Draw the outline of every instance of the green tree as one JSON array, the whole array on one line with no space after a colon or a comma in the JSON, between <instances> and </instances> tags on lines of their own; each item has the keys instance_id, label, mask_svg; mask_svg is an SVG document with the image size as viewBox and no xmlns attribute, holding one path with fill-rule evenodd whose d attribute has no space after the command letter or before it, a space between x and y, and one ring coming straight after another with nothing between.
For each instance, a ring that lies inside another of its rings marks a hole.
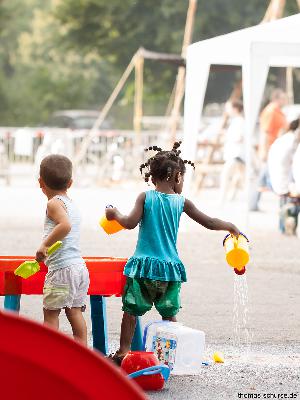
<instances>
[{"instance_id":1,"label":"green tree","mask_svg":"<svg viewBox=\"0 0 300 400\"><path fill-rule=\"evenodd\" d=\"M109 2L105 0L66 0L61 2L56 11L56 16L65 28L63 39L64 44L83 53L94 51L107 59L114 69L113 71L120 74L136 50L141 46L153 50L174 53L180 53L188 4L188 0L182 1L165 0L160 2L151 0L116 0ZM198 41L257 24L262 19L271 0L252 0L248 2L237 0L213 0L207 1L199 0L197 10L193 40ZM166 102L171 90L176 74L176 69L148 61L145 66L146 83L145 88L146 101L156 103ZM215 93L219 93L219 100L225 100L232 89L236 74L232 72L219 72L211 74L207 100L213 100ZM299 11L295 0L287 0L285 15L290 15ZM132 87L125 94L132 96Z\"/></svg>"},{"instance_id":2,"label":"green tree","mask_svg":"<svg viewBox=\"0 0 300 400\"><path fill-rule=\"evenodd\" d=\"M58 22L53 16L52 12L57 2L36 0L26 0L23 5L23 9L18 9L19 1L11 0L9 4L1 5L0 14L4 22L0 36L1 45L0 58L0 99L1 103L0 114L0 125L32 125L47 121L50 113L58 109L94 107L99 101L97 87L100 83L99 66L103 64L98 55L90 53L85 56L80 55L71 49L67 51L60 44L60 26ZM107 80L102 76L103 86L109 93L111 86L107 87Z\"/></svg>"},{"instance_id":3,"label":"green tree","mask_svg":"<svg viewBox=\"0 0 300 400\"><path fill-rule=\"evenodd\" d=\"M161 1L147 0L16 0L0 1L0 125L9 124L35 124L46 120L51 112L57 109L72 108L97 108L103 105L130 59L140 46L156 51L180 54L184 30L188 1L165 0ZM246 2L239 0L198 0L193 42L246 27L260 22L266 10L269 0L253 0ZM144 108L146 114L163 114L167 104L175 79L177 67L148 60L145 63ZM232 89L236 72L216 72L211 74L206 101L224 101ZM112 111L118 126L131 126L134 85L132 76ZM286 14L299 12L295 0L287 0Z\"/></svg>"}]
</instances>

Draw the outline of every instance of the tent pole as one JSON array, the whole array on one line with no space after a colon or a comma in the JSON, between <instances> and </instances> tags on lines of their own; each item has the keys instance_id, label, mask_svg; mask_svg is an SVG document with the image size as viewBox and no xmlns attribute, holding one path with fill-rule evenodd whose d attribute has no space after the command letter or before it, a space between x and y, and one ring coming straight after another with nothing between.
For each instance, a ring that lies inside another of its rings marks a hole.
<instances>
[{"instance_id":1,"label":"tent pole","mask_svg":"<svg viewBox=\"0 0 300 400\"><path fill-rule=\"evenodd\" d=\"M289 105L294 103L294 96L293 77L293 68L291 67L287 67L286 72L286 91L288 98ZM296 0L298 5L299 11L300 9L300 0Z\"/></svg>"}]
</instances>

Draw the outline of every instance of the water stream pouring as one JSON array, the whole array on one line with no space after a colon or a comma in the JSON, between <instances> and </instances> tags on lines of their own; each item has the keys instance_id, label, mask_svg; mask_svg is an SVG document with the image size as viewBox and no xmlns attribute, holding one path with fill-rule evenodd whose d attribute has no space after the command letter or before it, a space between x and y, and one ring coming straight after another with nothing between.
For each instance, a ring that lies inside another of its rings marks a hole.
<instances>
[{"instance_id":1,"label":"water stream pouring","mask_svg":"<svg viewBox=\"0 0 300 400\"><path fill-rule=\"evenodd\" d=\"M245 267L249 261L249 242L248 238L244 234L240 232L238 238L230 234L226 235L223 241L223 245L226 253L226 260L229 265L234 268L234 272L238 275L243 275L246 271Z\"/></svg>"}]
</instances>

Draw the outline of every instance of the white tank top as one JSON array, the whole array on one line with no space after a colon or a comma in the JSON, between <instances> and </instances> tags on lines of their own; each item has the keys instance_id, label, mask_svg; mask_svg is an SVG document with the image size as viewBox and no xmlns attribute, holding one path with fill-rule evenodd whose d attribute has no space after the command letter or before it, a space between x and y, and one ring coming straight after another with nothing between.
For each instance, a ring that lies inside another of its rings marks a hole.
<instances>
[{"instance_id":1,"label":"white tank top","mask_svg":"<svg viewBox=\"0 0 300 400\"><path fill-rule=\"evenodd\" d=\"M45 263L48 267L48 270L51 271L71 266L72 265L84 265L85 263L81 256L80 247L80 224L81 220L79 212L77 208L72 201L72 200L65 196L58 195L53 198L59 199L63 203L66 209L69 219L71 226L71 230L67 235L62 241L62 246L58 250L53 253L46 259ZM44 230L43 239L45 239L52 231L56 225L54 221L53 221L46 215L44 226Z\"/></svg>"}]
</instances>

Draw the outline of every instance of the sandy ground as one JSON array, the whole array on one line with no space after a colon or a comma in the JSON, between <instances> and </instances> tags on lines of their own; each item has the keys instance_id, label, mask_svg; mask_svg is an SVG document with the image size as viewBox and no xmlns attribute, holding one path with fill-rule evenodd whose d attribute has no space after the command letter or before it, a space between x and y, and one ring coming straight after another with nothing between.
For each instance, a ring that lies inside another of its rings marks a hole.
<instances>
[{"instance_id":1,"label":"sandy ground","mask_svg":"<svg viewBox=\"0 0 300 400\"><path fill-rule=\"evenodd\" d=\"M162 392L149 394L150 399L224 399L247 398L300 398L300 292L299 237L282 237L277 231L277 199L273 194L265 193L262 204L263 213L251 213L247 220L242 194L239 200L220 208L217 191L209 190L194 199L197 205L205 212L234 222L249 235L251 243L251 261L247 269L247 279L249 291L249 319L248 328L252 338L252 344L249 353L243 345L237 347L233 346L233 271L225 263L222 245L223 232L210 232L186 219L182 219L178 242L179 252L188 272L188 283L183 285L180 321L190 327L204 331L206 335L206 359L210 361L213 351L222 351L225 355L225 363L206 366L199 376L172 376ZM33 254L40 240L45 209L45 199L32 179L16 179L11 187L0 186L0 255ZM134 199L143 186L122 185L117 188L108 189L75 187L71 192L82 213L82 251L84 255L113 256L130 256L134 249L138 231L125 231L108 238L97 226L105 204L112 203L125 212L130 208ZM107 300L110 344L113 349L117 344L121 314L120 299L112 298ZM35 296L22 296L22 314L39 321L42 319L41 297ZM159 318L154 311L143 318L143 323ZM64 317L60 328L66 333L71 332ZM87 320L90 333L90 320L87 312Z\"/></svg>"}]
</instances>

